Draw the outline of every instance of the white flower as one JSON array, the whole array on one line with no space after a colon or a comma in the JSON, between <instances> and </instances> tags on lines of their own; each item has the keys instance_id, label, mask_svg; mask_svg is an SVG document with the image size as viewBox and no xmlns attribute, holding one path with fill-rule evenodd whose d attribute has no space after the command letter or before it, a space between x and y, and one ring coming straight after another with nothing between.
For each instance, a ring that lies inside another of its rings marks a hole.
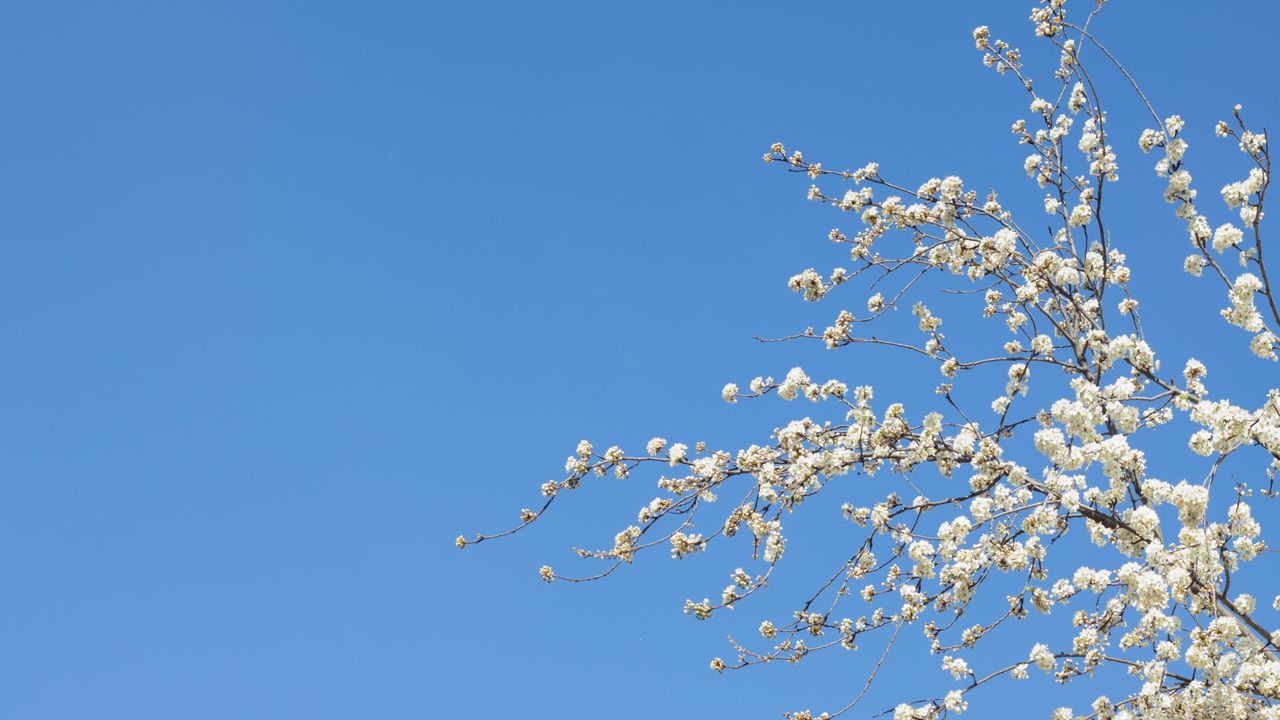
<instances>
[{"instance_id":1,"label":"white flower","mask_svg":"<svg viewBox=\"0 0 1280 720\"><path fill-rule=\"evenodd\" d=\"M810 383L810 379L801 368L795 367L790 370L784 380L778 387L778 393L781 398L788 400L793 400L804 387Z\"/></svg>"},{"instance_id":2,"label":"white flower","mask_svg":"<svg viewBox=\"0 0 1280 720\"><path fill-rule=\"evenodd\" d=\"M1212 243L1214 250L1220 253L1224 251L1229 247L1235 245L1240 242L1243 236L1243 232L1239 229L1229 223L1220 226L1214 231Z\"/></svg>"},{"instance_id":3,"label":"white flower","mask_svg":"<svg viewBox=\"0 0 1280 720\"><path fill-rule=\"evenodd\" d=\"M1077 112L1084 107L1087 101L1087 97L1082 83L1078 82L1073 86L1069 99L1068 104L1069 109L1073 112Z\"/></svg>"},{"instance_id":4,"label":"white flower","mask_svg":"<svg viewBox=\"0 0 1280 720\"><path fill-rule=\"evenodd\" d=\"M983 25L975 28L972 33L973 38L975 42L975 47L980 50L985 50L989 45L990 32L988 26Z\"/></svg>"},{"instance_id":5,"label":"white flower","mask_svg":"<svg viewBox=\"0 0 1280 720\"><path fill-rule=\"evenodd\" d=\"M1253 337L1250 345L1251 351L1256 355L1264 359L1277 360L1277 355L1273 349L1277 341L1277 336L1268 330L1264 330Z\"/></svg>"},{"instance_id":6,"label":"white flower","mask_svg":"<svg viewBox=\"0 0 1280 720\"><path fill-rule=\"evenodd\" d=\"M1229 298L1232 306L1220 312L1230 324L1238 326L1250 332L1257 332L1263 329L1263 322L1254 302L1254 294L1263 287L1261 281L1251 273L1242 273L1235 280L1229 294Z\"/></svg>"},{"instance_id":7,"label":"white flower","mask_svg":"<svg viewBox=\"0 0 1280 720\"><path fill-rule=\"evenodd\" d=\"M1028 659L1035 664L1042 670L1047 673L1052 671L1056 664L1054 656L1047 646L1041 643L1037 643L1033 646Z\"/></svg>"},{"instance_id":8,"label":"white flower","mask_svg":"<svg viewBox=\"0 0 1280 720\"><path fill-rule=\"evenodd\" d=\"M921 712L917 712L915 708L908 704L904 703L896 706L893 715L893 720L918 720L926 716Z\"/></svg>"},{"instance_id":9,"label":"white flower","mask_svg":"<svg viewBox=\"0 0 1280 720\"><path fill-rule=\"evenodd\" d=\"M699 534L686 534L682 532L674 532L670 539L672 557L678 559L690 554L702 551L706 546L703 536Z\"/></svg>"},{"instance_id":10,"label":"white flower","mask_svg":"<svg viewBox=\"0 0 1280 720\"><path fill-rule=\"evenodd\" d=\"M828 292L829 288L824 284L823 279L813 268L809 268L791 277L788 283L789 288L794 292L803 293L804 300L812 302L819 300Z\"/></svg>"},{"instance_id":11,"label":"white flower","mask_svg":"<svg viewBox=\"0 0 1280 720\"><path fill-rule=\"evenodd\" d=\"M736 403L739 390L738 386L733 383L728 383L723 387L721 396L724 401L730 403Z\"/></svg>"},{"instance_id":12,"label":"white flower","mask_svg":"<svg viewBox=\"0 0 1280 720\"><path fill-rule=\"evenodd\" d=\"M1164 142L1164 135L1162 132L1150 129L1143 130L1139 139L1139 147L1144 153L1148 152L1154 147Z\"/></svg>"},{"instance_id":13,"label":"white flower","mask_svg":"<svg viewBox=\"0 0 1280 720\"><path fill-rule=\"evenodd\" d=\"M1082 226L1089 222L1093 215L1092 207L1086 203L1080 203L1073 207L1068 220L1068 224L1074 227Z\"/></svg>"},{"instance_id":14,"label":"white flower","mask_svg":"<svg viewBox=\"0 0 1280 720\"><path fill-rule=\"evenodd\" d=\"M949 672L955 680L959 680L972 673L966 661L960 658L956 658L949 656L944 656L942 663L942 669Z\"/></svg>"}]
</instances>

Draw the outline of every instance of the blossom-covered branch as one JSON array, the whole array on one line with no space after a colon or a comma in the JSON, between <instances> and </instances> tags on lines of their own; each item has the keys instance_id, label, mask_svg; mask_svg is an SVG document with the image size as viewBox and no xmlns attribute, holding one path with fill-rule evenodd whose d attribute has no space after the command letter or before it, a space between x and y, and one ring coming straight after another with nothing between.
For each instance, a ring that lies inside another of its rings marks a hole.
<instances>
[{"instance_id":1,"label":"blossom-covered branch","mask_svg":"<svg viewBox=\"0 0 1280 720\"><path fill-rule=\"evenodd\" d=\"M1021 169L1045 196L1016 217L995 191L979 193L955 175L906 182L874 162L839 171L775 142L762 159L808 179L807 198L842 213L856 229L832 229L827 238L848 251L848 267L804 268L787 285L809 302L829 301L859 287L863 293L824 329L804 328L776 341L820 340L832 351L872 346L937 364L936 408L914 415L900 402L877 404L874 388L812 378L801 368L722 388L723 400L809 400L815 409L735 450L654 438L637 455L583 440L566 462L564 479L542 485L543 504L506 531L456 540L460 547L511 534L544 517L553 502L595 476L627 477L655 467L659 492L605 548L576 552L605 566L580 578L540 568L542 580L601 579L657 548L679 559L743 536L746 552L718 597L685 601L685 613L704 620L761 592L786 553L788 526L806 521L804 502L821 493L838 493L854 536L844 557L785 620L760 622L757 639L729 638L734 657L710 661L717 672L803 659L818 651L859 648L869 638L884 645L861 690L840 709L788 712L792 720L837 717L858 706L904 630L918 627L957 686L935 697L913 698L884 711L896 720L944 717L966 711L971 691L1000 680L1027 678L1033 666L1062 684L1112 671L1135 677L1127 697L1095 696L1079 709L1061 708L1053 718L1280 718L1280 631L1264 623L1256 597L1231 590L1235 578L1267 549L1250 502L1275 496L1273 480L1280 463L1280 390L1271 390L1252 410L1210 393L1205 364L1188 357L1179 376L1166 373L1142 326L1129 265L1104 221L1104 191L1119 181L1119 155L1094 73L1120 71L1154 120L1135 143L1143 153L1161 152L1155 168L1193 246L1182 267L1198 277L1208 268L1226 292L1225 322L1248 332L1247 347L1260 359L1276 361L1280 316L1263 253L1264 204L1272 170L1266 133L1250 130L1238 105L1214 133L1235 143L1247 160L1247 176L1222 188L1220 197L1236 219L1215 224L1195 202L1184 120L1158 114L1137 83L1090 29L1101 2L1080 23L1068 22L1064 0L1046 0L1032 10L1034 31L1059 57L1047 93L1036 85L1018 50L980 26L972 35L984 65L1014 80L1029 100L1027 115L1011 124L1012 139L1030 150ZM1068 640L1033 643L994 668L972 669L965 654L1033 613L1048 614L1056 607L1071 608ZM1168 482L1149 475L1145 450L1190 423L1185 447L1207 463L1199 481ZM975 356L949 340L937 308L998 321L983 338L992 347ZM1215 483L1224 461L1248 453L1267 463L1266 482ZM1058 546L1073 528L1109 560L1082 566ZM886 315L910 307L915 329L883 328ZM978 407L971 403L994 367L1004 375ZM882 481L850 483L851 474Z\"/></svg>"}]
</instances>

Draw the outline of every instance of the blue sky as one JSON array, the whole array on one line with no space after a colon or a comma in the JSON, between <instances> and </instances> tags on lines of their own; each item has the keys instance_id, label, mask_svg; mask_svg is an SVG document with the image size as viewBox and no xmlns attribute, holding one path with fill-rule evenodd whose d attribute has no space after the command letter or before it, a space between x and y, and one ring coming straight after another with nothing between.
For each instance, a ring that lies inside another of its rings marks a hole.
<instances>
[{"instance_id":1,"label":"blue sky","mask_svg":"<svg viewBox=\"0 0 1280 720\"><path fill-rule=\"evenodd\" d=\"M870 653L718 677L705 666L728 632L790 607L819 572L839 517L793 539L790 569L757 608L746 604L733 620L697 623L679 613L684 598L718 593L736 557L644 562L603 584L544 586L535 571L544 562L570 566L569 545L605 546L653 491L649 475L589 488L520 539L456 551L453 536L507 526L581 438L638 449L651 435L745 446L807 406L726 407L718 388L800 364L893 394L918 368L881 357L751 341L828 321L843 300L807 307L784 286L791 273L840 264L842 254L824 240L832 212L803 202L808 180L762 164L759 156L777 139L835 167L875 160L907 184L953 172L1013 199L1036 200L1006 127L1027 111L1017 88L980 66L968 31L981 22L1020 46L1032 46L1024 4L987 1L943 4L517 3L152 2L10 3L0 10L0 71L7 96L0 192L3 405L0 439L0 718L533 718L770 717L785 709L829 706L855 693ZM1239 101L1259 124L1278 117L1272 6L1251 7L1249 23L1215 3L1114 3L1096 25L1165 113L1182 113L1206 193L1245 172L1229 145L1211 138L1212 123ZM1247 367L1243 340L1219 349L1218 296L1178 271L1187 244L1144 158L1128 139L1118 145L1122 178L1114 225L1134 265L1151 332L1176 369L1191 351ZM922 678L947 688L932 661L890 665L877 710ZM1131 95L1107 78L1115 124L1132 139L1143 125ZM1204 320L1216 335L1187 335L1181 328ZM1044 679L1017 692L1056 693ZM981 704L975 696L971 717L999 717ZM1249 374L1221 373L1248 390Z\"/></svg>"}]
</instances>

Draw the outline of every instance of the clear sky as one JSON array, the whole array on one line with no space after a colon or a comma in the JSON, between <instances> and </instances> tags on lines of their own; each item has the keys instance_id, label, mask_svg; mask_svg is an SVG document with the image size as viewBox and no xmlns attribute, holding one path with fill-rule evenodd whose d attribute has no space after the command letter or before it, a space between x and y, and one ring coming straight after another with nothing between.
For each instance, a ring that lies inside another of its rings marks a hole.
<instances>
[{"instance_id":1,"label":"clear sky","mask_svg":"<svg viewBox=\"0 0 1280 720\"><path fill-rule=\"evenodd\" d=\"M604 546L654 491L650 474L587 489L523 538L456 551L453 536L508 526L581 438L638 449L652 435L737 446L765 440L770 429L810 407L723 405L719 387L799 365L877 387L887 399L918 370L875 355L825 353L816 346L763 346L750 339L827 323L843 300L811 308L786 290L786 278L808 266L830 269L844 255L824 240L833 212L803 201L808 181L759 162L775 139L837 167L874 161L909 184L949 173L1035 204L1007 125L1027 112L1018 89L980 66L968 32L982 22L1017 45L1032 46L1025 2L779 4L775 3L143 2L7 3L0 9L3 157L0 167L0 371L0 719L382 718L774 718L781 710L838 703L855 693L873 651L718 677L706 668L727 633L788 609L826 565L803 563L842 538L829 528L798 535L770 599L740 607L736 618L701 624L679 613L685 598L717 594L737 556L644 562L604 583L579 587L538 582L542 562L575 571L569 545ZM1114 2L1096 26L1165 113L1181 112L1208 192L1245 172L1237 154L1210 131L1236 101L1259 123L1280 120L1273 4ZM1103 83L1122 134L1117 224L1149 306L1178 310L1148 323L1174 367L1212 338L1182 334L1187 322L1215 322L1219 298L1195 304L1204 287L1179 271L1187 241L1133 139L1143 125L1132 97L1112 78ZM934 659L890 665L876 710L925 683L949 687ZM1004 717L1000 692L975 695L971 717ZM1042 677L1015 691L1070 699ZM1243 340L1236 339L1223 362L1244 362Z\"/></svg>"}]
</instances>

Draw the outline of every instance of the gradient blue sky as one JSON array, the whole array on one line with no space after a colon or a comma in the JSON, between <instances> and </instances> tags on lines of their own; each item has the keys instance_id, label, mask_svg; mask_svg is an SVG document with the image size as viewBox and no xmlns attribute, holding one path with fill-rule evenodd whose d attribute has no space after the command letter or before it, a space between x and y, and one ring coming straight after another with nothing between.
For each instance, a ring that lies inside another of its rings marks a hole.
<instances>
[{"instance_id":1,"label":"gradient blue sky","mask_svg":"<svg viewBox=\"0 0 1280 720\"><path fill-rule=\"evenodd\" d=\"M718 388L798 365L889 390L925 368L807 347L761 346L750 339L827 322L837 305L806 307L784 287L792 272L842 263L824 236L837 219L803 200L808 183L758 160L777 139L837 167L874 160L908 184L947 173L1034 203L1007 125L1026 111L1022 95L979 64L968 31L981 22L1023 47L1032 45L1024 1L952 3L748 3L150 2L6 3L0 10L0 68L5 94L0 202L3 405L0 436L0 718L651 718L774 717L785 708L826 707L855 693L868 655L815 657L811 665L716 676L705 668L729 629L753 628L768 613L789 609L824 565L803 560L845 540L837 518L797 536L770 598L730 619L701 624L679 614L685 597L717 594L737 556L643 563L605 583L582 587L540 584L537 566L573 567L569 544L605 545L652 493L651 476L599 483L519 540L456 551L453 536L507 526L582 437L638 449L650 436L749 445L804 406L726 407ZM1095 26L1139 76L1162 112L1182 112L1207 192L1244 172L1229 146L1211 137L1212 123L1240 101L1256 121L1280 118L1272 4L1115 2ZM1186 245L1144 157L1125 139L1114 221L1138 273L1152 332L1174 367L1229 331L1187 336L1186 323L1214 322L1219 300L1178 270ZM890 665L876 710L923 682L948 687L934 661ZM1113 78L1103 83L1123 138L1143 126L1133 100ZM971 717L1002 717L1001 694L975 695ZM1042 678L1016 692L1070 699ZM1221 362L1246 362L1238 341Z\"/></svg>"}]
</instances>

